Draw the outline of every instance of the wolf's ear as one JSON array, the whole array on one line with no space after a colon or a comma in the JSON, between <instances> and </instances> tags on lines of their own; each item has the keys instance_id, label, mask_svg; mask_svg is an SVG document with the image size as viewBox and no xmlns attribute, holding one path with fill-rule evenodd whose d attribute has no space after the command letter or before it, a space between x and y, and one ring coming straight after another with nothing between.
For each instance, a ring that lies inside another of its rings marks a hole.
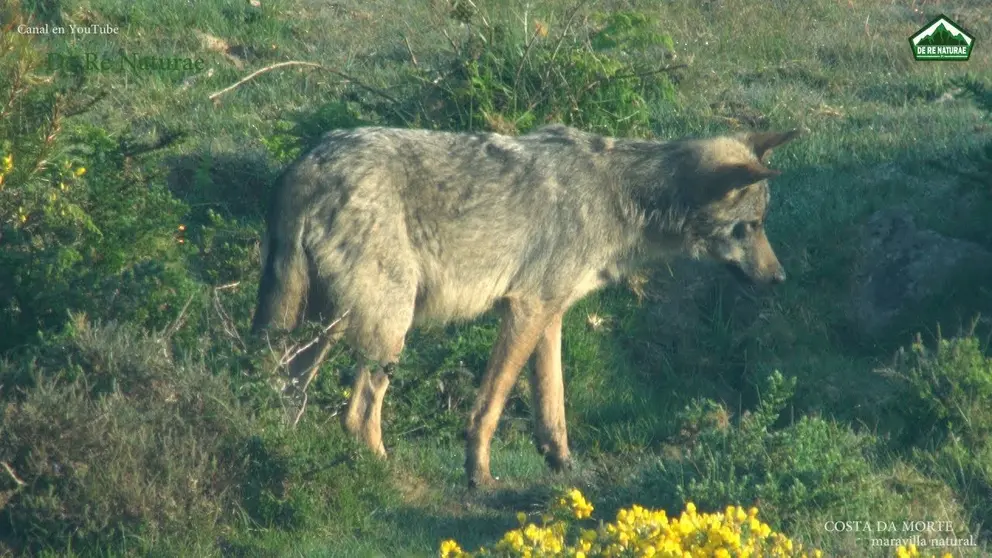
<instances>
[{"instance_id":1,"label":"wolf's ear","mask_svg":"<svg viewBox=\"0 0 992 558\"><path fill-rule=\"evenodd\" d=\"M722 166L709 171L702 185L700 193L706 202L721 199L734 190L738 190L762 180L778 176L782 171L770 169L758 162L750 162L738 164Z\"/></svg>"},{"instance_id":2,"label":"wolf's ear","mask_svg":"<svg viewBox=\"0 0 992 558\"><path fill-rule=\"evenodd\" d=\"M784 132L754 132L743 135L742 141L751 148L756 157L764 162L770 150L791 140L800 135L801 131L797 129Z\"/></svg>"}]
</instances>

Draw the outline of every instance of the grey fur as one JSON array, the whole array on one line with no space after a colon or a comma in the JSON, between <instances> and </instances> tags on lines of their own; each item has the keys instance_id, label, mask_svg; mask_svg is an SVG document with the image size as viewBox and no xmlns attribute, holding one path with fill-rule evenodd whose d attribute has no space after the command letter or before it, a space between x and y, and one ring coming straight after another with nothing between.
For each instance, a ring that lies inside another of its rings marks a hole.
<instances>
[{"instance_id":1,"label":"grey fur","mask_svg":"<svg viewBox=\"0 0 992 558\"><path fill-rule=\"evenodd\" d=\"M329 320L348 309L339 334L365 357L346 419L346 427L383 455L378 415L388 379L381 371L371 374L372 363L395 363L413 324L471 319L499 304L504 311L504 328L469 425L468 475L473 483L489 482L488 443L506 397L506 384L536 347L547 363L537 375L550 376L544 412L538 419L552 463L568 461L560 388L560 315L578 299L650 261L681 255L719 260L755 281L780 282L785 276L766 239L762 227L768 200L767 178L776 175L761 162L769 149L795 137L795 132L665 142L607 138L560 126L549 126L518 138L486 133L462 134L418 130L367 128L333 132L286 171L274 195L269 216L258 305L253 330L273 326L292 329L304 318ZM333 338L303 358L293 374L300 375L318 366ZM559 332L556 350L551 325L557 315Z\"/></svg>"}]
</instances>

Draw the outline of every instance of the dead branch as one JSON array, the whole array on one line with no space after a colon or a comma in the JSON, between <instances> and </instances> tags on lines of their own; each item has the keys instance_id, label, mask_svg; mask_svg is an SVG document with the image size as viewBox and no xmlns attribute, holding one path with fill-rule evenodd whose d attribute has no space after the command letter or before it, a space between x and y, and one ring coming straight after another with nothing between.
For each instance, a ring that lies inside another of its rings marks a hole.
<instances>
[{"instance_id":1,"label":"dead branch","mask_svg":"<svg viewBox=\"0 0 992 558\"><path fill-rule=\"evenodd\" d=\"M339 317L323 328L321 332L307 343L302 346L294 345L285 351L279 361L273 373L274 376L277 369L288 365L303 352L311 347L327 336L331 329L338 325L350 312L350 309L342 313ZM302 400L292 422L292 426L295 428L305 411L308 400L307 389L317 374L319 367L319 363L315 363L308 371L301 386L298 387L298 392L302 398ZM271 345L269 345L270 351L272 350Z\"/></svg>"},{"instance_id":2,"label":"dead branch","mask_svg":"<svg viewBox=\"0 0 992 558\"><path fill-rule=\"evenodd\" d=\"M514 80L514 89L519 89L519 81L521 73L529 55L536 41L539 34L539 30L535 30L529 41L528 40L523 54L516 70Z\"/></svg>"},{"instance_id":3,"label":"dead branch","mask_svg":"<svg viewBox=\"0 0 992 558\"><path fill-rule=\"evenodd\" d=\"M305 411L308 400L308 395L304 388L302 392L302 401L292 423L292 427L295 428L302 417Z\"/></svg>"},{"instance_id":4,"label":"dead branch","mask_svg":"<svg viewBox=\"0 0 992 558\"><path fill-rule=\"evenodd\" d=\"M339 323L350 313L350 309L329 324L316 336L302 347L296 348L296 344L288 349L280 360L279 366L285 366L289 364L300 354L311 347L318 342L329 333L329 331Z\"/></svg>"},{"instance_id":5,"label":"dead branch","mask_svg":"<svg viewBox=\"0 0 992 558\"><path fill-rule=\"evenodd\" d=\"M4 469L9 476L15 483L18 487L22 487L27 486L27 483L17 476L16 472L13 469L6 461L0 462L0 464Z\"/></svg>"},{"instance_id":6,"label":"dead branch","mask_svg":"<svg viewBox=\"0 0 992 558\"><path fill-rule=\"evenodd\" d=\"M446 30L442 28L442 32L448 41L452 48L454 53L460 56L461 54L461 50L450 36Z\"/></svg>"},{"instance_id":7,"label":"dead branch","mask_svg":"<svg viewBox=\"0 0 992 558\"><path fill-rule=\"evenodd\" d=\"M259 69L231 85L210 95L208 99L212 101L250 81L260 75L267 72L283 67L296 65L316 68L339 76L361 88L378 95L396 104L400 103L396 98L381 90L364 84L353 77L338 70L315 63L303 61L285 61Z\"/></svg>"},{"instance_id":8,"label":"dead branch","mask_svg":"<svg viewBox=\"0 0 992 558\"><path fill-rule=\"evenodd\" d=\"M577 2L570 14L563 29L550 59L550 62L554 62L560 50L560 48L572 25L575 18L587 2L584 0Z\"/></svg>"},{"instance_id":9,"label":"dead branch","mask_svg":"<svg viewBox=\"0 0 992 558\"><path fill-rule=\"evenodd\" d=\"M633 74L627 74L594 80L584 87L581 93L583 94L589 91L603 83L625 79L640 79L650 75L654 75L688 67L688 64L681 63L667 66L654 70L646 72Z\"/></svg>"},{"instance_id":10,"label":"dead branch","mask_svg":"<svg viewBox=\"0 0 992 558\"><path fill-rule=\"evenodd\" d=\"M212 94L207 99L214 100L224 94L238 87L260 75L269 71L282 67L294 65L300 65L320 68L320 64L302 61L285 61L262 68L252 73L238 81L234 84Z\"/></svg>"},{"instance_id":11,"label":"dead branch","mask_svg":"<svg viewBox=\"0 0 992 558\"><path fill-rule=\"evenodd\" d=\"M219 296L220 291L237 287L241 282L235 282L213 288L213 304L216 311L221 320L221 324L226 334L231 338L236 341L243 351L247 351L247 348L239 334L235 325L229 315L224 308Z\"/></svg>"},{"instance_id":12,"label":"dead branch","mask_svg":"<svg viewBox=\"0 0 992 558\"><path fill-rule=\"evenodd\" d=\"M165 330L162 337L163 341L166 341L172 337L182 326L185 323L187 311L195 296L191 294L174 321Z\"/></svg>"},{"instance_id":13,"label":"dead branch","mask_svg":"<svg viewBox=\"0 0 992 558\"><path fill-rule=\"evenodd\" d=\"M406 46L410 55L412 63L416 67L420 67L416 57L414 53L411 45L407 37L404 35L403 39Z\"/></svg>"},{"instance_id":14,"label":"dead branch","mask_svg":"<svg viewBox=\"0 0 992 558\"><path fill-rule=\"evenodd\" d=\"M571 11L567 20L558 38L556 45L546 66L546 71L544 75L543 81L546 85L551 78L552 70L557 67L554 63L555 62L565 39L568 35L576 17L587 2L587 0L579 0ZM528 110L528 112L540 103L534 102ZM546 93L544 97L550 96L550 93ZM544 102L542 98L540 102ZM567 85L567 80L564 81Z\"/></svg>"}]
</instances>

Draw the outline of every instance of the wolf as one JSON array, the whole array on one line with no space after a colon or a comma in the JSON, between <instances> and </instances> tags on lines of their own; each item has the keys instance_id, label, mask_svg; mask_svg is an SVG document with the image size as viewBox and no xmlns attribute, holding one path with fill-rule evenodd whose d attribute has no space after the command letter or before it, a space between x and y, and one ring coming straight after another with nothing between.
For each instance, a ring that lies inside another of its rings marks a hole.
<instances>
[{"instance_id":1,"label":"wolf","mask_svg":"<svg viewBox=\"0 0 992 558\"><path fill-rule=\"evenodd\" d=\"M563 314L582 297L652 262L680 256L723 263L744 280L768 284L781 283L787 277L767 238L764 226L769 200L768 180L780 173L765 166L770 150L796 137L798 130L664 141L612 138L553 124L521 136L368 127L328 132L317 146L286 169L273 192L263 242L262 271L252 330L257 333L272 327L289 331L305 320L340 320L336 327L292 361L290 373L296 383L310 380L332 345L342 339L358 354L358 368L342 426L385 458L380 422L383 399L409 330L419 324L469 320L495 308L502 324L467 423L465 469L470 487L491 485L490 443L506 401L524 365L533 356L534 434L538 449L555 471L569 467L561 351Z\"/></svg>"}]
</instances>

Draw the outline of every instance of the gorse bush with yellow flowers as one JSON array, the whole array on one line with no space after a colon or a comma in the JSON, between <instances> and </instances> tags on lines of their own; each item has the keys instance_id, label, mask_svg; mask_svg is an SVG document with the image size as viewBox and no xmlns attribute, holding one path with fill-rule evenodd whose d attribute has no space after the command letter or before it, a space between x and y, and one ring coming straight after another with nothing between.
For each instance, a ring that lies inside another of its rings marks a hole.
<instances>
[{"instance_id":1,"label":"gorse bush with yellow flowers","mask_svg":"<svg viewBox=\"0 0 992 558\"><path fill-rule=\"evenodd\" d=\"M443 558L483 556L525 557L562 556L581 558L594 557L772 556L790 557L821 556L820 550L806 550L786 536L775 532L758 518L758 509L729 506L723 510L711 513L700 513L692 502L687 503L684 511L677 517L671 517L663 510L652 510L636 505L618 511L613 522L602 522L596 527L584 528L577 522L590 518L594 508L577 489L572 488L555 501L539 525L527 522L524 514L517 514L521 527L507 532L492 548L481 548L475 552L464 551L455 540L444 541L439 550Z\"/></svg>"},{"instance_id":2,"label":"gorse bush with yellow flowers","mask_svg":"<svg viewBox=\"0 0 992 558\"><path fill-rule=\"evenodd\" d=\"M439 549L441 558L468 558L485 556L515 558L567 557L571 558L658 557L686 558L695 557L821 557L824 553L818 549L805 549L786 535L776 532L758 518L759 510L755 507L746 510L742 507L728 506L723 510L710 513L700 513L692 502L687 503L683 512L677 517L669 517L665 510L654 510L635 505L618 511L614 522L601 522L597 527L585 528L578 523L590 518L594 508L578 489L572 488L556 499L538 524L527 522L526 513L518 513L519 528L508 531L496 544L470 552L465 550L454 540L443 541ZM915 545L897 547L894 554L899 558L923 557ZM952 558L949 552L941 558Z\"/></svg>"}]
</instances>

